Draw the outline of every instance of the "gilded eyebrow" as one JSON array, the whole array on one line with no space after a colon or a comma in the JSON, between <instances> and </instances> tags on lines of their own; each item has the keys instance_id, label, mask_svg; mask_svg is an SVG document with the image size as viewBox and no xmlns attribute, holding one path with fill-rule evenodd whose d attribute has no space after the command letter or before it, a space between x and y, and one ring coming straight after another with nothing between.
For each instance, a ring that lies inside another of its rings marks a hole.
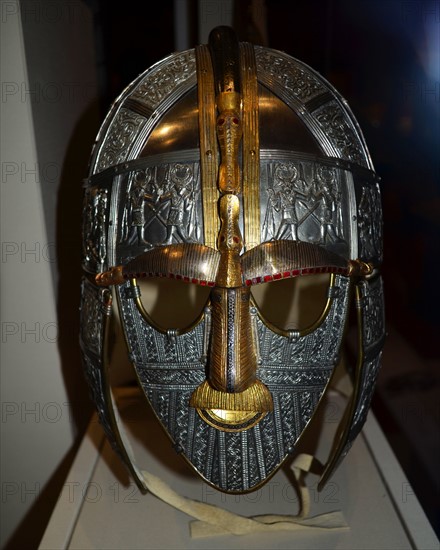
<instances>
[{"instance_id":1,"label":"gilded eyebrow","mask_svg":"<svg viewBox=\"0 0 440 550\"><path fill-rule=\"evenodd\" d=\"M153 277L166 277L204 286L214 286L221 254L216 250L198 243L180 243L152 249L138 256L123 266L116 266L106 272L98 274L95 279L97 284L103 286L121 284L130 279L134 278L139 279Z\"/></svg>"},{"instance_id":2,"label":"gilded eyebrow","mask_svg":"<svg viewBox=\"0 0 440 550\"><path fill-rule=\"evenodd\" d=\"M317 273L329 273L349 275L349 262L344 258L318 245L306 242L298 241L279 240L266 242L259 245L250 250L243 255L241 261L244 282L247 286L275 280Z\"/></svg>"}]
</instances>

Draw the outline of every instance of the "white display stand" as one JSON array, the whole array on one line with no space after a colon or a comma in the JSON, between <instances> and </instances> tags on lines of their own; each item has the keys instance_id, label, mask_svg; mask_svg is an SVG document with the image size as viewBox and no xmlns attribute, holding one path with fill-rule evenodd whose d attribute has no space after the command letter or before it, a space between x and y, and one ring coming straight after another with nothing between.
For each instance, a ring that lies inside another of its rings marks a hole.
<instances>
[{"instance_id":1,"label":"white display stand","mask_svg":"<svg viewBox=\"0 0 440 550\"><path fill-rule=\"evenodd\" d=\"M284 531L243 536L225 535L196 539L190 537L189 522L193 519L149 494L142 495L128 476L118 457L111 449L95 416L92 421L74 462L40 546L41 550L58 549L155 549L159 548L230 549L248 548L257 549L383 549L439 549L439 543L410 486L389 447L371 411L366 426L341 466L321 493L316 490L316 478L310 474L307 479L311 494L311 516L340 509L343 513L349 528L341 530L316 530ZM161 427L138 397L124 401L123 415L139 465L161 478L182 495L222 507L245 516L264 514L298 514L298 498L290 482L288 469L281 469L261 489L246 495L226 495L205 484L174 451ZM325 421L332 422L332 413Z\"/></svg>"}]
</instances>

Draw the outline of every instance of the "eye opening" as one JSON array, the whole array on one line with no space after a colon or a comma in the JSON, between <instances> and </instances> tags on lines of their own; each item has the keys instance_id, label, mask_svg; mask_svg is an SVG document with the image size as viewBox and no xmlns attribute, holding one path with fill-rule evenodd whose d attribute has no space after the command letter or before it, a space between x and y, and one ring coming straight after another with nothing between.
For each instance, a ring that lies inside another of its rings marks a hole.
<instances>
[{"instance_id":1,"label":"eye opening","mask_svg":"<svg viewBox=\"0 0 440 550\"><path fill-rule=\"evenodd\" d=\"M251 289L252 301L257 308L259 317L271 330L283 336L289 337L294 332L301 336L305 336L318 328L326 318L330 310L333 300L330 289L334 287L336 278L335 274L314 274L253 285Z\"/></svg>"},{"instance_id":2,"label":"eye opening","mask_svg":"<svg viewBox=\"0 0 440 550\"><path fill-rule=\"evenodd\" d=\"M179 280L163 277L152 277L143 279L131 279L131 286L134 292L134 299L138 310L146 322L158 331L165 334L173 330L177 336L190 331L200 322L203 317L205 307L208 303L211 287L191 284Z\"/></svg>"}]
</instances>

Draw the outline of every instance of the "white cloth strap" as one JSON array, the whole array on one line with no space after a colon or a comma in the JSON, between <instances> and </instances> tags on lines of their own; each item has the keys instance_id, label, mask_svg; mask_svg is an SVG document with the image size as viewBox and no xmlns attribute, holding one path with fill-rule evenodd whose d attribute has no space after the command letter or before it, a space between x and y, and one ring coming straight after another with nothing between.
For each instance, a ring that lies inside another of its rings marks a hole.
<instances>
[{"instance_id":1,"label":"white cloth strap","mask_svg":"<svg viewBox=\"0 0 440 550\"><path fill-rule=\"evenodd\" d=\"M313 456L305 453L297 455L291 465L300 502L300 511L298 515L262 515L251 517L241 516L217 506L191 499L180 495L161 479L149 472L140 468L134 459L134 454L116 403L113 392L110 392L112 409L121 440L133 468L132 473L137 476L139 482L153 495L174 508L187 514L196 520L190 523L190 533L192 538L201 538L228 534L241 535L259 532L267 532L287 530L291 531L300 530L314 531L325 530L344 530L349 528L341 511L330 512L312 517L308 517L310 512L310 493L305 482L305 477L308 472L320 475L325 467ZM119 392L119 397L122 393L127 397L133 395L133 390Z\"/></svg>"},{"instance_id":2,"label":"white cloth strap","mask_svg":"<svg viewBox=\"0 0 440 550\"><path fill-rule=\"evenodd\" d=\"M306 467L310 469L316 462L313 456L307 455L299 455L292 465L292 469L299 488L299 492L301 500L301 510L299 516L281 515L263 515L251 517L245 517L216 506L187 498L178 494L166 483L158 477L144 470L141 471L145 486L154 496L178 510L187 514L197 520L190 523L190 533L193 538L198 538L229 534L240 535L245 535L250 533L305 529L309 530L336 529L349 529L341 511L335 511L308 518L310 507L310 495L303 478L307 470L301 468Z\"/></svg>"}]
</instances>

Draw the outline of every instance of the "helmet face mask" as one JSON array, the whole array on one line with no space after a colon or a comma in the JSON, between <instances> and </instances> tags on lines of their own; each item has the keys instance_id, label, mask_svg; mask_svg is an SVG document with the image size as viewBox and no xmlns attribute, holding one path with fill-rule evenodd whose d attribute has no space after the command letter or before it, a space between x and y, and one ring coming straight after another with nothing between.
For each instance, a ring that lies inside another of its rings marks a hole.
<instances>
[{"instance_id":1,"label":"helmet face mask","mask_svg":"<svg viewBox=\"0 0 440 550\"><path fill-rule=\"evenodd\" d=\"M354 392L347 407L351 411L321 475L323 484L348 449L365 420L379 365L384 333L382 284L377 271L381 261L381 216L379 188L368 151L354 117L339 94L313 70L285 54L249 44L238 44L227 28L214 31L210 45L170 56L141 75L116 101L97 138L86 187L84 210L84 269L81 342L87 375L106 433L140 485L138 472L120 437L113 409L105 357L107 320L111 312L111 295L117 306L130 359L142 390L177 449L206 481L222 491L241 492L257 488L268 479L292 452L311 420L339 361L351 296L356 293L361 346L353 377ZM307 287L322 289L317 305L307 305ZM145 290L149 280L158 280L156 305ZM293 316L284 302L298 304ZM179 303L186 315L178 315Z\"/></svg>"}]
</instances>

